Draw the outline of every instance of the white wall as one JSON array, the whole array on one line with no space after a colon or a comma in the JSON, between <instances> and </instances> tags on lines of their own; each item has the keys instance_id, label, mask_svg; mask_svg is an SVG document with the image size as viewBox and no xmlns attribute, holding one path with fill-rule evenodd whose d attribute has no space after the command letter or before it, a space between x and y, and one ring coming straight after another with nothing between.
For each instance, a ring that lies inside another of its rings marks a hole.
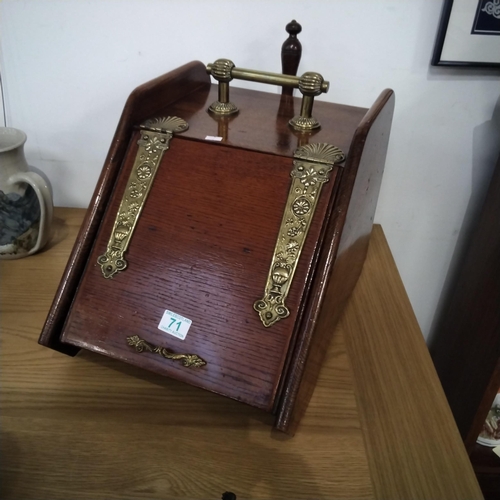
<instances>
[{"instance_id":1,"label":"white wall","mask_svg":"<svg viewBox=\"0 0 500 500\"><path fill-rule=\"evenodd\" d=\"M304 47L300 71L320 71L332 84L324 100L369 107L382 89L390 87L396 91L396 111L389 153L376 221L382 223L424 335L429 335L458 239L463 244L500 147L499 71L431 68L429 64L442 3L435 0L332 0L328 1L192 0L97 0L75 1L53 0L3 0L0 4L0 32L2 77L4 86L7 124L27 131L26 153L31 164L45 171L53 183L56 205L87 207L126 97L135 86L194 59L210 62L220 57L232 58L238 66L280 72L279 52L286 35L283 26L294 17L304 26L300 38Z\"/></svg>"}]
</instances>

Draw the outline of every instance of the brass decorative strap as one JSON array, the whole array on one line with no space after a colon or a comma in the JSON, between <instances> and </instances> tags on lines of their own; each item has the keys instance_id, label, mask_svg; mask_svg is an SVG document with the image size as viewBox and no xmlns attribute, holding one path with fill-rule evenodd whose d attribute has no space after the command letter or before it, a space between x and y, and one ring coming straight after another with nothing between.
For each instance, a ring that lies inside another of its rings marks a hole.
<instances>
[{"instance_id":1,"label":"brass decorative strap","mask_svg":"<svg viewBox=\"0 0 500 500\"><path fill-rule=\"evenodd\" d=\"M145 351L158 354L167 359L179 361L186 367L192 367L196 368L201 367L207 364L202 358L195 354L183 354L175 353L168 349L160 346L155 346L147 342L136 335L127 337L127 341L128 345L134 347L137 352L141 353Z\"/></svg>"},{"instance_id":2,"label":"brass decorative strap","mask_svg":"<svg viewBox=\"0 0 500 500\"><path fill-rule=\"evenodd\" d=\"M300 77L290 75L253 70L235 67L234 63L227 59L218 59L212 64L208 64L206 68L208 73L219 82L218 100L211 104L208 110L217 115L230 115L238 112L238 107L229 101L229 82L234 79L270 84L286 87L298 88L303 95L300 115L291 119L289 123L294 129L302 132L312 130L320 127L320 123L312 115L314 97L327 92L329 88L329 82L325 81L319 73L307 72Z\"/></svg>"},{"instance_id":3,"label":"brass decorative strap","mask_svg":"<svg viewBox=\"0 0 500 500\"><path fill-rule=\"evenodd\" d=\"M279 320L288 317L290 312L285 303L310 225L312 218L314 214L323 184L329 181L329 175L334 165L344 161L345 157L342 151L338 148L325 143L315 143L300 147L294 153L293 168L291 172L292 181L275 248L265 288L264 296L255 302L253 307L257 311L264 326L269 327Z\"/></svg>"},{"instance_id":4,"label":"brass decorative strap","mask_svg":"<svg viewBox=\"0 0 500 500\"><path fill-rule=\"evenodd\" d=\"M124 257L136 225L164 153L169 149L169 145L174 133L179 133L188 129L188 124L179 117L168 117L149 120L140 125L141 131L141 137L138 141L139 148L118 211L105 253L98 258L97 262L101 267L102 273L105 278L110 278L127 267L127 262Z\"/></svg>"}]
</instances>

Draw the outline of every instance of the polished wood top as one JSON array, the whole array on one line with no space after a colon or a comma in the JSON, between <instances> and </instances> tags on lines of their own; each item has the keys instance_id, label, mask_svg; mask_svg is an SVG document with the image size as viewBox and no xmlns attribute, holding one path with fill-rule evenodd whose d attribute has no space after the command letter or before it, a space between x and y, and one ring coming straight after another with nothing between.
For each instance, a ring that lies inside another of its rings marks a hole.
<instances>
[{"instance_id":1,"label":"polished wood top","mask_svg":"<svg viewBox=\"0 0 500 500\"><path fill-rule=\"evenodd\" d=\"M260 91L251 91L233 86L230 91L230 98L240 109L238 114L225 117L217 116L206 112L207 108L218 98L218 88L215 83L210 86L201 87L189 95L189 99L180 100L163 108L162 113L156 112L156 115L178 116L189 122L189 128L181 137L205 141L207 136L223 137L221 143L230 146L290 157L298 147L310 143L328 143L340 148L346 155L349 151L353 135L368 109L322 101L317 98L314 103L313 115L321 124L321 128L305 133L296 132L288 124L289 120L300 113L301 105L301 98Z\"/></svg>"},{"instance_id":2,"label":"polished wood top","mask_svg":"<svg viewBox=\"0 0 500 500\"><path fill-rule=\"evenodd\" d=\"M330 346L315 393L296 436L292 438L271 429L274 417L260 410L88 351L72 359L36 343L85 212L78 209L56 209L53 238L44 252L26 259L0 262L2 339L0 385L2 393L1 431L2 451L0 494L1 499L185 499L219 499L224 491L233 491L239 499L366 498L478 499L482 496L380 226L375 226L364 270Z\"/></svg>"}]
</instances>

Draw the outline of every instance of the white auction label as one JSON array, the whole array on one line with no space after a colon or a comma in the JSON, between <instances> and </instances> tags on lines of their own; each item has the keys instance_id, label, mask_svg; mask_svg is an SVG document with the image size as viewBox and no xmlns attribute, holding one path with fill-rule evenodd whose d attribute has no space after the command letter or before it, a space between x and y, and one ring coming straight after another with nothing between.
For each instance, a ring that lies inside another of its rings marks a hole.
<instances>
[{"instance_id":1,"label":"white auction label","mask_svg":"<svg viewBox=\"0 0 500 500\"><path fill-rule=\"evenodd\" d=\"M191 320L166 309L158 326L158 330L159 329L182 340L184 340L186 337L192 322Z\"/></svg>"}]
</instances>

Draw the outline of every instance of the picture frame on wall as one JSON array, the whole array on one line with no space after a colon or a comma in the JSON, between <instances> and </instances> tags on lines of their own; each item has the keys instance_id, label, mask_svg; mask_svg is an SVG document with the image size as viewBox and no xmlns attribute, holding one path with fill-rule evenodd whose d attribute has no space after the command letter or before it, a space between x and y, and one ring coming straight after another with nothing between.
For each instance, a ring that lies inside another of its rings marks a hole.
<instances>
[{"instance_id":1,"label":"picture frame on wall","mask_svg":"<svg viewBox=\"0 0 500 500\"><path fill-rule=\"evenodd\" d=\"M439 25L437 37L431 64L437 66L496 67L500 68L500 0L445 0Z\"/></svg>"}]
</instances>

